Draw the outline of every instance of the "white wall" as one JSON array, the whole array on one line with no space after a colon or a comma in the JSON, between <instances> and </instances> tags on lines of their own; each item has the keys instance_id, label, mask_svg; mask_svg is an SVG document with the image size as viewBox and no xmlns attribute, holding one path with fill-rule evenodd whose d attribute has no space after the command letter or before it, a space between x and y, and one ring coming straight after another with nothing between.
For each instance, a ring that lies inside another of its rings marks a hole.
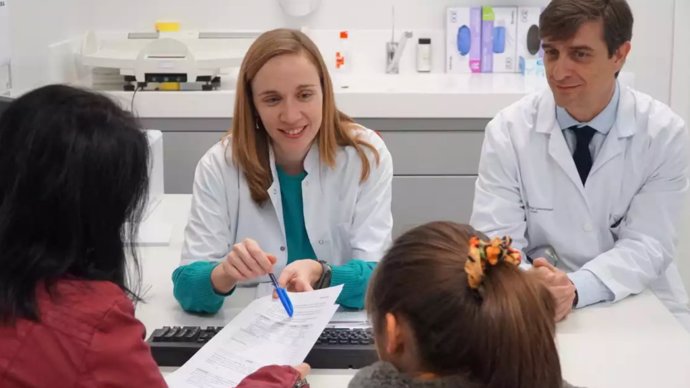
<instances>
[{"instance_id":1,"label":"white wall","mask_svg":"<svg viewBox=\"0 0 690 388\"><path fill-rule=\"evenodd\" d=\"M409 28L442 28L444 24L444 10L450 5L503 5L512 3L524 5L545 5L548 0L374 0L321 0L321 4L315 12L303 18L290 17L283 14L277 0L99 0L92 16L93 22L105 29L131 28L136 29L151 29L156 19L174 19L182 22L184 28L195 29L246 29L263 30L281 27L299 27L306 25L315 29L388 29L391 25L391 6L396 5L396 18L400 27Z\"/></svg>"},{"instance_id":2,"label":"white wall","mask_svg":"<svg viewBox=\"0 0 690 388\"><path fill-rule=\"evenodd\" d=\"M9 0L12 73L12 80L13 88L23 90L53 82L51 70L47 59L49 55L49 45L81 34L84 30L88 16L88 11L91 6L89 0L63 0L59 1L43 0Z\"/></svg>"},{"instance_id":3,"label":"white wall","mask_svg":"<svg viewBox=\"0 0 690 388\"><path fill-rule=\"evenodd\" d=\"M690 47L688 43L690 39L690 23L686 20L690 13L690 1L684 0L676 0L675 5L673 55L671 95L671 107L683 117L686 123L690 123ZM681 212L681 226L679 236L679 242L677 258L677 262L687 289L690 290L690 195L688 195L685 208Z\"/></svg>"},{"instance_id":4,"label":"white wall","mask_svg":"<svg viewBox=\"0 0 690 388\"><path fill-rule=\"evenodd\" d=\"M690 123L690 47L688 43L690 40L690 23L688 23L688 16L690 16L690 1L684 0L676 0L675 5L673 51L671 97L671 107L683 117L686 123Z\"/></svg>"},{"instance_id":5,"label":"white wall","mask_svg":"<svg viewBox=\"0 0 690 388\"><path fill-rule=\"evenodd\" d=\"M628 0L635 18L632 43L632 51L625 69L635 73L635 87L668 104L670 100L671 66L672 62L673 36L674 2L687 2L687 0Z\"/></svg>"},{"instance_id":6,"label":"white wall","mask_svg":"<svg viewBox=\"0 0 690 388\"><path fill-rule=\"evenodd\" d=\"M437 30L438 35L444 27L444 9L451 5L498 5L513 4L537 6L548 4L547 0L350 0L322 0L318 9L312 14L302 18L289 17L283 14L277 0L62 0L13 0L12 27L13 58L18 64L15 76L22 85L28 83L38 84L47 78L38 71L46 65L40 59L48 44L78 35L85 29L143 31L152 31L154 21L170 19L180 21L184 29L215 30L264 30L279 27L308 27L312 29L389 30L391 26L391 5L396 6L396 29ZM673 34L674 0L629 0L635 16L633 48L626 70L636 74L636 87L667 103L670 101ZM683 7L687 8L687 0L677 0ZM440 40L434 50L443 50ZM382 40L387 34L379 33ZM381 53L385 52L381 41Z\"/></svg>"},{"instance_id":7,"label":"white wall","mask_svg":"<svg viewBox=\"0 0 690 388\"><path fill-rule=\"evenodd\" d=\"M192 2L180 0L100 0L92 13L92 23L104 29L115 29L150 30L156 19L172 19L180 21L186 29L246 29L263 30L285 26L294 27L308 26L313 29L391 29L391 6L396 5L396 29L444 29L444 9L452 5L500 5L513 4L533 6L547 5L547 0L350 0L322 0L320 6L314 13L303 18L288 17L283 14L276 0L196 0ZM668 21L673 20L674 0L628 0L635 17L633 48L626 70L634 72L636 76L636 87L667 103L670 101L670 79L672 58L673 24ZM443 50L440 44L435 50Z\"/></svg>"},{"instance_id":8,"label":"white wall","mask_svg":"<svg viewBox=\"0 0 690 388\"><path fill-rule=\"evenodd\" d=\"M10 41L9 34L10 30L9 21L9 4L7 0L4 1L0 0L0 95L8 94L11 87L10 72Z\"/></svg>"}]
</instances>

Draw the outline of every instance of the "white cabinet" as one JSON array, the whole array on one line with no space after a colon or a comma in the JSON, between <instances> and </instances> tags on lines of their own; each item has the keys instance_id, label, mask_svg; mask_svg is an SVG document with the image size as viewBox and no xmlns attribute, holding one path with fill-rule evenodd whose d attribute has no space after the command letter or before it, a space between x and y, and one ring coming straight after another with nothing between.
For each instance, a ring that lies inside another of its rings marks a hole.
<instances>
[{"instance_id":1,"label":"white cabinet","mask_svg":"<svg viewBox=\"0 0 690 388\"><path fill-rule=\"evenodd\" d=\"M432 221L443 220L466 223L470 220L476 176L395 176L393 182L393 197L392 210L394 218L394 237L408 229L417 225Z\"/></svg>"},{"instance_id":2,"label":"white cabinet","mask_svg":"<svg viewBox=\"0 0 690 388\"><path fill-rule=\"evenodd\" d=\"M417 130L415 131L382 131L381 134L394 159L394 174L399 175L476 175L483 136L483 132L477 131L447 131Z\"/></svg>"}]
</instances>

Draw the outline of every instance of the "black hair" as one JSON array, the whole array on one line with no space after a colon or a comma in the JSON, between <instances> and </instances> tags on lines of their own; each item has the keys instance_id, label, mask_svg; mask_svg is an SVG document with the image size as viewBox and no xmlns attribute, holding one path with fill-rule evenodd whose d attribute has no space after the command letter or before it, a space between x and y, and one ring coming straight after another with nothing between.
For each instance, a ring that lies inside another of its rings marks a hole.
<instances>
[{"instance_id":1,"label":"black hair","mask_svg":"<svg viewBox=\"0 0 690 388\"><path fill-rule=\"evenodd\" d=\"M11 323L20 318L40 320L35 291L43 285L53 295L56 281L66 278L109 281L118 285L136 301L140 300L138 295L140 270L133 242L147 197L149 152L148 142L136 119L108 98L97 93L62 85L50 85L31 91L12 102L0 119L0 323ZM129 247L136 282L128 280L125 244Z\"/></svg>"}]
</instances>

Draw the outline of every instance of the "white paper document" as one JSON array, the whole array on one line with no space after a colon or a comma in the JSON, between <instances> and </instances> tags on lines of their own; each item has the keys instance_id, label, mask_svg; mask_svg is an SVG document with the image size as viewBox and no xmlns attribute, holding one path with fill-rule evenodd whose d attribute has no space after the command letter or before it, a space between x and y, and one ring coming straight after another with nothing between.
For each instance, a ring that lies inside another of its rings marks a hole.
<instances>
[{"instance_id":1,"label":"white paper document","mask_svg":"<svg viewBox=\"0 0 690 388\"><path fill-rule=\"evenodd\" d=\"M253 301L180 368L165 378L170 388L223 388L234 387L245 377L263 366L274 364L283 365L296 365L303 361L337 309L335 302L342 289L342 285L304 293L288 293L294 308L293 318L288 317L280 301L269 295Z\"/></svg>"},{"instance_id":2,"label":"white paper document","mask_svg":"<svg viewBox=\"0 0 690 388\"><path fill-rule=\"evenodd\" d=\"M327 327L348 328L365 328L370 327L367 314L365 310L357 310L340 307L332 317ZM272 295L274 288L271 282L267 282L257 284L255 298L260 298L267 295Z\"/></svg>"}]
</instances>

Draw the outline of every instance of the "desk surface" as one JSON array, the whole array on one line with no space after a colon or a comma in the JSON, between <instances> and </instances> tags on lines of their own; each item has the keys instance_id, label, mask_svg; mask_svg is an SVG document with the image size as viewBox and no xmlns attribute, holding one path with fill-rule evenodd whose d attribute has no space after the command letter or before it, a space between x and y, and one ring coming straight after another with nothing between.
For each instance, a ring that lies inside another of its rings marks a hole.
<instances>
[{"instance_id":1,"label":"desk surface","mask_svg":"<svg viewBox=\"0 0 690 388\"><path fill-rule=\"evenodd\" d=\"M690 388L690 336L650 291L614 304L603 304L578 310L557 326L557 340L564 377L573 384L592 388L601 387L650 388L654 387L677 388ZM226 302L222 310L213 316L197 316L183 312L172 295L171 273L178 265L184 230L191 200L191 195L166 195L147 221L167 223L173 226L170 244L162 247L143 247L139 250L143 278L142 286L145 302L137 305L136 314L150 333L156 328L168 325L224 325L254 297L254 288L239 289ZM315 370L309 378L312 387L345 387L355 371L349 370ZM162 368L163 373L171 372L175 368Z\"/></svg>"}]
</instances>

